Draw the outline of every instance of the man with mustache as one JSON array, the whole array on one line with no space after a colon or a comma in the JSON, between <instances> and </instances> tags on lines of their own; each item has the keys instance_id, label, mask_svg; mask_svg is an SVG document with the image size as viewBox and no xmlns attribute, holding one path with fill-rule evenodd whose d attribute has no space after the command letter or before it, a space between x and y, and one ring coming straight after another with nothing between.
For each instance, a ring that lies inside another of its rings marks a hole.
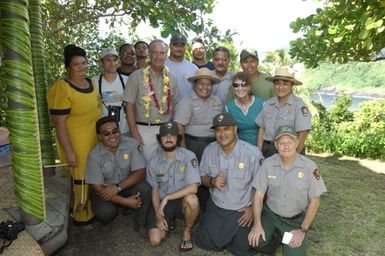
<instances>
[{"instance_id":1,"label":"man with mustache","mask_svg":"<svg viewBox=\"0 0 385 256\"><path fill-rule=\"evenodd\" d=\"M178 127L175 122L168 122L161 125L157 138L160 146L155 152L149 161L148 165L147 180L152 187L152 204L147 221L149 241L151 246L157 246L165 239L170 226L170 221L176 217L184 220L185 224L179 249L181 252L190 251L193 247L191 239L191 230L199 214L200 207L196 193L201 180L199 173L198 162L194 153L184 148L179 147L181 138L179 134Z\"/></svg>"},{"instance_id":2,"label":"man with mustache","mask_svg":"<svg viewBox=\"0 0 385 256\"><path fill-rule=\"evenodd\" d=\"M221 46L214 49L213 54L213 58L212 58L215 70L214 72L216 76L220 79L219 83L213 85L212 95L217 95L221 100L223 106L227 105L226 104L226 100L229 89L232 82L233 73L228 71L228 67L230 63L230 51L225 46Z\"/></svg>"}]
</instances>

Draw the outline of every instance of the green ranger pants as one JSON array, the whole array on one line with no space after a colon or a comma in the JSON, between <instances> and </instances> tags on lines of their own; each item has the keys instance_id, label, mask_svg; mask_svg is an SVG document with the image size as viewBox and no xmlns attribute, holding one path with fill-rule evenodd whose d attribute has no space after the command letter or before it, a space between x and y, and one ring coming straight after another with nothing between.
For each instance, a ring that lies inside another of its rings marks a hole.
<instances>
[{"instance_id":1,"label":"green ranger pants","mask_svg":"<svg viewBox=\"0 0 385 256\"><path fill-rule=\"evenodd\" d=\"M303 222L304 216L289 220L280 217L275 214L265 205L263 208L261 220L264 231L265 232L266 242L260 239L259 244L257 250L266 254L271 254L274 250L274 242L272 238L274 237L274 234L277 230L283 238L284 232L289 232L295 229L298 229ZM287 245L283 243L283 256L301 256L306 255L306 250L308 243L307 234L305 237L300 247L296 248L291 248Z\"/></svg>"}]
</instances>

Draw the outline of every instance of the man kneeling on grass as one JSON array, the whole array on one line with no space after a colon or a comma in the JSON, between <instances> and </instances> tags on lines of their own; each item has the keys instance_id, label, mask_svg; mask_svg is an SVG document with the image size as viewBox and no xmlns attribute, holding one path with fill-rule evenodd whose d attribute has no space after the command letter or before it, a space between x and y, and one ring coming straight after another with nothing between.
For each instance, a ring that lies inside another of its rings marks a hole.
<instances>
[{"instance_id":1,"label":"man kneeling on grass","mask_svg":"<svg viewBox=\"0 0 385 256\"><path fill-rule=\"evenodd\" d=\"M152 187L152 203L153 207L149 212L147 223L149 229L148 233L150 245L155 246L159 245L166 236L171 220L176 217L186 220L179 250L183 252L191 250L193 247L191 240L191 230L199 214L200 207L196 193L201 180L200 177L197 158L194 153L186 149L179 147L181 138L176 122L168 122L161 125L157 138L160 145L151 157L149 161L147 173L147 180Z\"/></svg>"},{"instance_id":2,"label":"man kneeling on grass","mask_svg":"<svg viewBox=\"0 0 385 256\"><path fill-rule=\"evenodd\" d=\"M138 232L143 237L147 237L145 226L146 217L150 204L151 188L145 180L146 172L146 162L140 145L133 139L126 136L121 136L117 120L113 117L107 117L100 118L96 123L96 130L100 142L93 148L88 157L85 182L91 185L90 196L93 210L97 220L103 224L107 224L116 216L119 205L128 208L135 209L134 218L134 230Z\"/></svg>"},{"instance_id":3,"label":"man kneeling on grass","mask_svg":"<svg viewBox=\"0 0 385 256\"><path fill-rule=\"evenodd\" d=\"M250 245L257 246L260 252L271 254L274 250L273 235L277 230L283 238L283 256L297 256L306 255L306 249L308 242L306 234L317 212L320 202L320 195L327 191L319 171L315 163L306 157L297 153L298 140L297 135L293 127L285 125L278 128L275 136L274 143L278 153L265 160L254 179L252 184L256 191L254 195L253 209L254 221L254 225L248 237ZM262 204L266 193L266 205Z\"/></svg>"}]
</instances>

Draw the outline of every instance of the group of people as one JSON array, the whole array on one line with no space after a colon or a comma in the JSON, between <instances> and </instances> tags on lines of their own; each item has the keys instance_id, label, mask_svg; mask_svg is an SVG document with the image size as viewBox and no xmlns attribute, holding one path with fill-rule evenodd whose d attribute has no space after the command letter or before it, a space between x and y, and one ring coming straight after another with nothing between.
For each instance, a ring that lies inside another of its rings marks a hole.
<instances>
[{"instance_id":1,"label":"group of people","mask_svg":"<svg viewBox=\"0 0 385 256\"><path fill-rule=\"evenodd\" d=\"M257 51L250 48L241 50L240 61L243 72L233 73L229 71L230 51L222 46L213 50L212 61L206 60L206 46L201 38L192 39L192 62L185 59L187 39L183 34L174 34L169 45L158 38L148 43L140 41L133 45L126 43L119 48L119 52L112 48L103 49L100 56L103 73L90 79L86 78L87 60L85 49L70 44L64 48L64 62L67 72L66 78L56 82L48 91L47 100L56 133L59 158L68 165L73 181L72 215L74 223L86 229L92 229L94 218L105 226L112 221L120 208L127 213L134 212L134 229L153 246L159 245L175 224L174 219L179 217L185 221L179 251L190 251L195 244L205 250L220 251L226 249L236 255L255 255L257 251L269 254L273 252L277 239L289 232L292 237L284 245L284 255L305 255L307 243L306 232L314 219L320 203L320 197L326 190L318 168L314 162L304 156L304 144L311 125L311 114L303 101L292 93L293 87L303 83L294 78L294 73L289 67L278 67L272 77L258 70L259 60ZM200 218L197 236L193 241L190 230Z\"/></svg>"}]
</instances>

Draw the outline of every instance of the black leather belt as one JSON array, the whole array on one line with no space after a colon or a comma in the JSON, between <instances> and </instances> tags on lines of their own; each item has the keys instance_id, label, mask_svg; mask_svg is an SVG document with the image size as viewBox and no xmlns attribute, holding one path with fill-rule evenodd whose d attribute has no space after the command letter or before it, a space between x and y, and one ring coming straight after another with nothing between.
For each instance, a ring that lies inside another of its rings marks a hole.
<instances>
[{"instance_id":1,"label":"black leather belt","mask_svg":"<svg viewBox=\"0 0 385 256\"><path fill-rule=\"evenodd\" d=\"M272 141L271 141L264 140L264 143L272 145L275 143Z\"/></svg>"},{"instance_id":2,"label":"black leather belt","mask_svg":"<svg viewBox=\"0 0 385 256\"><path fill-rule=\"evenodd\" d=\"M147 123L141 122L137 122L135 123L140 125L147 126L160 126L164 123Z\"/></svg>"},{"instance_id":3,"label":"black leather belt","mask_svg":"<svg viewBox=\"0 0 385 256\"><path fill-rule=\"evenodd\" d=\"M202 142L211 142L215 141L215 137L200 137L194 136L187 134L185 134L185 138L190 140Z\"/></svg>"},{"instance_id":4,"label":"black leather belt","mask_svg":"<svg viewBox=\"0 0 385 256\"><path fill-rule=\"evenodd\" d=\"M279 215L275 213L269 208L269 209L273 214L282 219L289 220L294 220L303 216L304 214L304 212L300 212L300 213L295 215L291 217L287 217ZM267 208L267 205L266 206Z\"/></svg>"}]
</instances>

